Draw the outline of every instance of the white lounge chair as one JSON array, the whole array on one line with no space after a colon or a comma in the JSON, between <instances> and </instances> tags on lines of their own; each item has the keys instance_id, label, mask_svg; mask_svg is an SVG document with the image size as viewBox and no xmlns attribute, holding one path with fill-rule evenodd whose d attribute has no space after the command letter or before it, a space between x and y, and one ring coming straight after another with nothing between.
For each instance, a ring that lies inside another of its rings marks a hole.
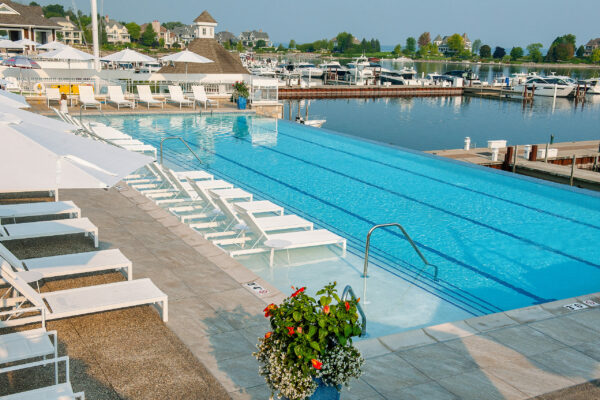
<instances>
[{"instance_id":1,"label":"white lounge chair","mask_svg":"<svg viewBox=\"0 0 600 400\"><path fill-rule=\"evenodd\" d=\"M26 313L41 313L42 323L41 327L28 330L0 335L0 364L19 362L29 360L33 358L51 356L56 359L58 352L57 331L47 331L46 329L44 313L41 309L33 307L26 309L22 309L0 312L0 320L10 319L14 315Z\"/></svg>"},{"instance_id":2,"label":"white lounge chair","mask_svg":"<svg viewBox=\"0 0 600 400\"><path fill-rule=\"evenodd\" d=\"M265 248L260 248L254 247L260 242L270 249L270 258L269 265L273 267L274 255L274 250L286 250L311 247L331 245L338 245L342 248L343 256L345 256L346 250L346 239L343 238L325 229L270 234L261 226L256 217L240 209L237 209L240 217L246 224L251 229L258 235L258 239L253 248L249 249L236 250L228 252L232 256L236 256L264 252Z\"/></svg>"},{"instance_id":3,"label":"white lounge chair","mask_svg":"<svg viewBox=\"0 0 600 400\"><path fill-rule=\"evenodd\" d=\"M31 222L15 224L0 225L0 242L10 240L27 239L34 238L58 236L84 233L86 236L91 235L94 241L95 247L98 247L98 228L87 218L75 218L69 219L47 221Z\"/></svg>"},{"instance_id":4,"label":"white lounge chair","mask_svg":"<svg viewBox=\"0 0 600 400\"><path fill-rule=\"evenodd\" d=\"M125 99L124 95L120 86L108 86L108 93L109 97L107 101L110 103L116 104L118 109L120 109L120 106L129 107L134 110L135 106L135 102L131 101Z\"/></svg>"},{"instance_id":5,"label":"white lounge chair","mask_svg":"<svg viewBox=\"0 0 600 400\"><path fill-rule=\"evenodd\" d=\"M164 322L168 322L168 297L148 278L104 284L50 292L39 293L29 285L26 281L13 271L6 261L1 261L2 265L0 269L0 277L9 284L13 292L13 297L5 297L1 299L0 306L20 308L24 303L30 303L34 306L44 310L46 320L52 320L143 305L154 305L158 308ZM0 321L0 327L13 326L37 322L41 319L37 316L22 315L18 317L7 321Z\"/></svg>"},{"instance_id":6,"label":"white lounge chair","mask_svg":"<svg viewBox=\"0 0 600 400\"><path fill-rule=\"evenodd\" d=\"M57 88L47 88L46 91L46 95L47 105L50 109L50 103L51 101L55 101L59 103L60 104L61 97L60 90Z\"/></svg>"},{"instance_id":7,"label":"white lounge chair","mask_svg":"<svg viewBox=\"0 0 600 400\"><path fill-rule=\"evenodd\" d=\"M151 105L160 106L164 109L164 102L154 98L151 92L150 86L146 85L137 85L138 97L138 103L146 103L149 110Z\"/></svg>"},{"instance_id":8,"label":"white lounge chair","mask_svg":"<svg viewBox=\"0 0 600 400\"><path fill-rule=\"evenodd\" d=\"M201 104L199 105L204 105L205 110L209 105L210 107L217 106L218 108L218 101L210 99L207 96L205 90L203 86L195 85L196 86L192 86L192 89L195 103L196 102Z\"/></svg>"},{"instance_id":9,"label":"white lounge chair","mask_svg":"<svg viewBox=\"0 0 600 400\"><path fill-rule=\"evenodd\" d=\"M92 107L96 108L101 109L101 103L95 99L94 94L94 90L92 86L78 85L79 94L79 98L82 105L85 110L88 107Z\"/></svg>"},{"instance_id":10,"label":"white lounge chair","mask_svg":"<svg viewBox=\"0 0 600 400\"><path fill-rule=\"evenodd\" d=\"M45 202L25 203L4 205L0 205L0 223L4 219L13 219L14 223L18 217L19 218L41 216L62 216L66 214L70 218L79 218L81 213L80 209L71 201L62 201L58 202Z\"/></svg>"},{"instance_id":11,"label":"white lounge chair","mask_svg":"<svg viewBox=\"0 0 600 400\"><path fill-rule=\"evenodd\" d=\"M8 367L0 369L0 374L8 373L29 368L44 366L50 364L54 364L55 372L55 384L50 386L40 388L16 393L0 397L3 400L64 400L71 399L85 400L84 392L79 392L75 393L72 388L70 381L69 356L55 358ZM65 383L59 383L58 376L58 364L65 361Z\"/></svg>"},{"instance_id":12,"label":"white lounge chair","mask_svg":"<svg viewBox=\"0 0 600 400\"><path fill-rule=\"evenodd\" d=\"M182 90L180 86L175 85L171 85L168 87L170 96L169 101L170 102L179 104L180 110L183 105L195 107L195 102L185 97Z\"/></svg>"},{"instance_id":13,"label":"white lounge chair","mask_svg":"<svg viewBox=\"0 0 600 400\"><path fill-rule=\"evenodd\" d=\"M4 246L0 242L0 260L4 258L17 273L31 271L38 273L41 279L75 275L87 273L114 270L122 272L126 279L132 280L132 263L119 249L112 249L52 256L26 259L19 259Z\"/></svg>"}]
</instances>

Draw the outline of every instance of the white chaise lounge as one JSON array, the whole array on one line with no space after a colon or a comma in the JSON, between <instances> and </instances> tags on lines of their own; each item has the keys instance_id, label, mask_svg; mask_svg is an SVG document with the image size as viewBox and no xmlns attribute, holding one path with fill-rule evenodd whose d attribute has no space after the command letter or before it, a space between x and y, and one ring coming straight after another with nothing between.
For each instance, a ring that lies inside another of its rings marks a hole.
<instances>
[{"instance_id":1,"label":"white chaise lounge","mask_svg":"<svg viewBox=\"0 0 600 400\"><path fill-rule=\"evenodd\" d=\"M10 319L12 315L28 312L41 313L42 323L42 327L0 335L0 364L20 362L33 359L34 358L51 356L57 359L58 350L57 331L46 331L45 319L43 313L39 308L32 307L28 309L11 310L4 312L0 312L0 320Z\"/></svg>"},{"instance_id":2,"label":"white chaise lounge","mask_svg":"<svg viewBox=\"0 0 600 400\"><path fill-rule=\"evenodd\" d=\"M171 85L168 87L170 96L169 101L173 103L179 104L180 110L183 105L195 107L195 102L185 97L182 90L180 86L175 85Z\"/></svg>"},{"instance_id":3,"label":"white chaise lounge","mask_svg":"<svg viewBox=\"0 0 600 400\"><path fill-rule=\"evenodd\" d=\"M194 100L194 102L199 103L199 104L204 106L205 110L208 106L212 107L217 106L218 108L218 103L216 100L212 100L208 98L204 88L203 86L195 85L192 88Z\"/></svg>"},{"instance_id":4,"label":"white chaise lounge","mask_svg":"<svg viewBox=\"0 0 600 400\"><path fill-rule=\"evenodd\" d=\"M118 249L112 249L52 256L26 259L19 259L4 246L0 242L0 260L5 259L17 273L31 271L37 272L42 279L75 275L94 272L109 271L113 270L121 272L127 280L132 280L132 262Z\"/></svg>"},{"instance_id":5,"label":"white chaise lounge","mask_svg":"<svg viewBox=\"0 0 600 400\"><path fill-rule=\"evenodd\" d=\"M45 98L46 96L47 105L50 109L50 102L53 101L60 103L61 97L60 90L57 88L47 88Z\"/></svg>"},{"instance_id":6,"label":"white chaise lounge","mask_svg":"<svg viewBox=\"0 0 600 400\"><path fill-rule=\"evenodd\" d=\"M92 86L78 85L79 95L79 99L84 109L87 109L87 107L93 107L101 109L101 103L95 99L94 94L94 90Z\"/></svg>"},{"instance_id":7,"label":"white chaise lounge","mask_svg":"<svg viewBox=\"0 0 600 400\"><path fill-rule=\"evenodd\" d=\"M146 85L137 85L138 97L138 102L147 104L148 110L151 105L160 106L164 109L164 102L154 98L151 92L150 86Z\"/></svg>"},{"instance_id":8,"label":"white chaise lounge","mask_svg":"<svg viewBox=\"0 0 600 400\"><path fill-rule=\"evenodd\" d=\"M0 242L10 240L26 239L77 234L84 233L86 236L91 235L94 241L95 247L98 247L98 228L87 218L75 218L71 219L67 219L48 221L31 222L14 224L0 225Z\"/></svg>"},{"instance_id":9,"label":"white chaise lounge","mask_svg":"<svg viewBox=\"0 0 600 400\"><path fill-rule=\"evenodd\" d=\"M112 103L116 105L119 110L121 106L132 108L130 109L135 109L135 103L132 101L126 100L120 86L108 86L108 103Z\"/></svg>"},{"instance_id":10,"label":"white chaise lounge","mask_svg":"<svg viewBox=\"0 0 600 400\"><path fill-rule=\"evenodd\" d=\"M0 277L9 284L14 293L12 297L4 297L0 303L0 307L22 306L25 302L29 302L35 307L41 308L45 313L46 320L52 320L143 305L155 305L159 310L164 322L168 322L168 296L161 291L151 280L147 278L50 292L39 293L17 274L11 268L6 261L1 261ZM33 316L22 316L8 321L0 321L0 327L20 325L39 321L41 317Z\"/></svg>"},{"instance_id":11,"label":"white chaise lounge","mask_svg":"<svg viewBox=\"0 0 600 400\"><path fill-rule=\"evenodd\" d=\"M63 216L66 214L70 218L79 218L81 214L80 208L79 208L71 201L60 201L58 202L40 202L0 205L0 223L4 219L13 219L13 223L18 218L45 216Z\"/></svg>"}]
</instances>

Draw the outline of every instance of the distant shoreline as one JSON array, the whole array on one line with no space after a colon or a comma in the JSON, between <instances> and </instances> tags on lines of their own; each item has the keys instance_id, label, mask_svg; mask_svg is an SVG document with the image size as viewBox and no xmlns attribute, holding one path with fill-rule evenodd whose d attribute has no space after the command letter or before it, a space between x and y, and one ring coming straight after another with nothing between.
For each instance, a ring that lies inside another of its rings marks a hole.
<instances>
[{"instance_id":1,"label":"distant shoreline","mask_svg":"<svg viewBox=\"0 0 600 400\"><path fill-rule=\"evenodd\" d=\"M571 64L543 63L535 63L531 62L527 63L516 64L500 62L499 63L493 62L479 62L467 61L445 60L430 60L420 59L418 60L412 60L412 62L433 63L441 63L464 64L486 65L509 66L523 67L534 68L549 68L553 67L558 68L569 68L592 69L600 69L600 65L586 64ZM385 59L388 60L393 60L391 59Z\"/></svg>"}]
</instances>

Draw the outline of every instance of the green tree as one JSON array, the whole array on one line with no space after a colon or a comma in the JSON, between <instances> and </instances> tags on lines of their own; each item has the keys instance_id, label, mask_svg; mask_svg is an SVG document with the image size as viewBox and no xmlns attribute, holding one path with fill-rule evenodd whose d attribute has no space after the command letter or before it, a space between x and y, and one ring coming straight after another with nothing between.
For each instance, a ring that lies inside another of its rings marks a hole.
<instances>
[{"instance_id":1,"label":"green tree","mask_svg":"<svg viewBox=\"0 0 600 400\"><path fill-rule=\"evenodd\" d=\"M554 62L557 61L564 61L573 58L575 52L576 44L576 37L571 34L565 34L567 35L560 36L555 39L551 45L545 57L546 61Z\"/></svg>"},{"instance_id":2,"label":"green tree","mask_svg":"<svg viewBox=\"0 0 600 400\"><path fill-rule=\"evenodd\" d=\"M161 48L164 48L165 46L165 42L164 38L160 38L158 42L158 46Z\"/></svg>"},{"instance_id":3,"label":"green tree","mask_svg":"<svg viewBox=\"0 0 600 400\"><path fill-rule=\"evenodd\" d=\"M351 50L353 46L353 42L354 38L352 34L345 32L341 32L336 36L337 46L337 51L342 53Z\"/></svg>"},{"instance_id":4,"label":"green tree","mask_svg":"<svg viewBox=\"0 0 600 400\"><path fill-rule=\"evenodd\" d=\"M580 45L576 52L576 56L579 58L583 58L585 53L585 49L583 45Z\"/></svg>"},{"instance_id":5,"label":"green tree","mask_svg":"<svg viewBox=\"0 0 600 400\"><path fill-rule=\"evenodd\" d=\"M280 43L278 47L277 48L277 52L284 52L285 50L284 46Z\"/></svg>"},{"instance_id":6,"label":"green tree","mask_svg":"<svg viewBox=\"0 0 600 400\"><path fill-rule=\"evenodd\" d=\"M244 51L244 47L241 41L238 41L236 46L236 50L240 53Z\"/></svg>"},{"instance_id":7,"label":"green tree","mask_svg":"<svg viewBox=\"0 0 600 400\"><path fill-rule=\"evenodd\" d=\"M259 39L256 43L254 47L257 48L262 48L266 47L266 43L265 40Z\"/></svg>"},{"instance_id":8,"label":"green tree","mask_svg":"<svg viewBox=\"0 0 600 400\"><path fill-rule=\"evenodd\" d=\"M544 46L540 43L533 43L527 46L528 55L531 59L534 62L538 63L543 61L543 56L541 52L541 48Z\"/></svg>"},{"instance_id":9,"label":"green tree","mask_svg":"<svg viewBox=\"0 0 600 400\"><path fill-rule=\"evenodd\" d=\"M130 36L131 40L136 42L140 40L141 34L141 29L139 25L137 23L133 22L128 22L125 26Z\"/></svg>"},{"instance_id":10,"label":"green tree","mask_svg":"<svg viewBox=\"0 0 600 400\"><path fill-rule=\"evenodd\" d=\"M480 49L482 45L482 43L480 39L476 39L472 44L472 50L471 48L473 54L479 53Z\"/></svg>"},{"instance_id":11,"label":"green tree","mask_svg":"<svg viewBox=\"0 0 600 400\"><path fill-rule=\"evenodd\" d=\"M141 41L143 45L148 46L152 46L156 40L156 33L153 28L152 24L148 23L141 37Z\"/></svg>"},{"instance_id":12,"label":"green tree","mask_svg":"<svg viewBox=\"0 0 600 400\"><path fill-rule=\"evenodd\" d=\"M102 22L101 21L100 28L100 43L101 45L105 45L108 44L108 38L105 24Z\"/></svg>"},{"instance_id":13,"label":"green tree","mask_svg":"<svg viewBox=\"0 0 600 400\"><path fill-rule=\"evenodd\" d=\"M174 21L176 22L167 22L162 24L162 26L169 30L172 30L177 27L181 27L185 26L184 24L178 21Z\"/></svg>"},{"instance_id":14,"label":"green tree","mask_svg":"<svg viewBox=\"0 0 600 400\"><path fill-rule=\"evenodd\" d=\"M222 43L223 47L227 50L231 50L231 45L230 41L227 40Z\"/></svg>"},{"instance_id":15,"label":"green tree","mask_svg":"<svg viewBox=\"0 0 600 400\"><path fill-rule=\"evenodd\" d=\"M424 32L419 36L418 41L419 48L423 48L428 45L429 45L431 41L430 34L429 32Z\"/></svg>"},{"instance_id":16,"label":"green tree","mask_svg":"<svg viewBox=\"0 0 600 400\"><path fill-rule=\"evenodd\" d=\"M506 54L506 52L504 48L497 46L494 51L493 56L493 58L498 59L502 59Z\"/></svg>"},{"instance_id":17,"label":"green tree","mask_svg":"<svg viewBox=\"0 0 600 400\"><path fill-rule=\"evenodd\" d=\"M482 45L480 48L479 53L481 58L491 58L492 54L491 51L491 47L488 45Z\"/></svg>"},{"instance_id":18,"label":"green tree","mask_svg":"<svg viewBox=\"0 0 600 400\"><path fill-rule=\"evenodd\" d=\"M172 46L172 48L176 49L180 49L181 47L180 43L179 42L175 42Z\"/></svg>"},{"instance_id":19,"label":"green tree","mask_svg":"<svg viewBox=\"0 0 600 400\"><path fill-rule=\"evenodd\" d=\"M29 6L38 6L39 8L40 4L36 3L38 2L32 1L29 3Z\"/></svg>"},{"instance_id":20,"label":"green tree","mask_svg":"<svg viewBox=\"0 0 600 400\"><path fill-rule=\"evenodd\" d=\"M408 37L406 40L405 53L411 54L415 53L416 49L417 40L413 37Z\"/></svg>"},{"instance_id":21,"label":"green tree","mask_svg":"<svg viewBox=\"0 0 600 400\"><path fill-rule=\"evenodd\" d=\"M402 46L399 44L394 47L393 52L396 55L400 55L402 51Z\"/></svg>"},{"instance_id":22,"label":"green tree","mask_svg":"<svg viewBox=\"0 0 600 400\"><path fill-rule=\"evenodd\" d=\"M600 49L595 49L592 53L590 57L591 62L594 63L600 63Z\"/></svg>"},{"instance_id":23,"label":"green tree","mask_svg":"<svg viewBox=\"0 0 600 400\"><path fill-rule=\"evenodd\" d=\"M456 33L449 37L447 42L448 44L448 48L453 52L459 54L463 52L465 44L462 36Z\"/></svg>"},{"instance_id":24,"label":"green tree","mask_svg":"<svg viewBox=\"0 0 600 400\"><path fill-rule=\"evenodd\" d=\"M49 4L49 5L42 7L42 9L43 13L46 18L57 17L64 17L65 15L65 11L63 6L59 4Z\"/></svg>"},{"instance_id":25,"label":"green tree","mask_svg":"<svg viewBox=\"0 0 600 400\"><path fill-rule=\"evenodd\" d=\"M515 61L523 57L524 53L523 49L520 47L514 47L511 49L510 56L511 60Z\"/></svg>"},{"instance_id":26,"label":"green tree","mask_svg":"<svg viewBox=\"0 0 600 400\"><path fill-rule=\"evenodd\" d=\"M291 39L288 46L289 49L296 48L296 41L293 39Z\"/></svg>"}]
</instances>

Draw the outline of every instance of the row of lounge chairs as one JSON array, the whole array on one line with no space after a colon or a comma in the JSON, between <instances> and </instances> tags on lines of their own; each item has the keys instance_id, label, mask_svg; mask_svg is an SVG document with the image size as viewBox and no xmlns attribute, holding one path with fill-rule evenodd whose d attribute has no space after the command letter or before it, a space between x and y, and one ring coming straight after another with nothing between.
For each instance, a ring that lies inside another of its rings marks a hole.
<instances>
[{"instance_id":1,"label":"row of lounge chairs","mask_svg":"<svg viewBox=\"0 0 600 400\"><path fill-rule=\"evenodd\" d=\"M164 322L168 321L168 297L148 279L132 279L132 263L117 249L113 249L26 259L19 259L3 243L8 240L77 234L93 234L95 247L98 247L98 229L86 218L81 218L81 210L71 201L0 205L0 214L3 223L5 219L13 220L11 225L0 225L0 317L0 329L40 322L42 327L0 335L0 374L54 365L54 383L48 386L0 397L4 400L45 399L85 399L84 392L74 393L69 376L69 357L58 357L57 331L46 331L46 321L143 305L157 306ZM63 279L83 274L114 270L124 274L126 281L47 292L39 292L32 284L48 278ZM65 382L59 382L58 368L61 363L66 364ZM21 222L28 218L43 216L48 220L33 222ZM41 361L32 361L42 357Z\"/></svg>"},{"instance_id":2,"label":"row of lounge chairs","mask_svg":"<svg viewBox=\"0 0 600 400\"><path fill-rule=\"evenodd\" d=\"M138 97L128 101L123 92L121 86L108 86L108 95L106 102L110 104L114 104L117 108L124 107L134 109L137 103L145 104L149 110L151 106L159 106L164 109L164 101L156 99L151 92L150 86L146 85L137 85ZM218 102L208 98L203 86L198 85L192 86L192 97L186 97L183 92L180 86L172 85L169 88L169 96L165 101L179 105L180 109L184 106L189 106L195 108L196 104L199 104L205 108L209 107L218 106ZM84 109L91 108L96 108L101 109L102 103L95 98L93 86L81 85L78 87L79 95L79 102ZM49 108L52 101L60 102L61 98L61 94L58 88L48 88L46 91L46 100Z\"/></svg>"},{"instance_id":3,"label":"row of lounge chairs","mask_svg":"<svg viewBox=\"0 0 600 400\"><path fill-rule=\"evenodd\" d=\"M197 231L233 256L263 253L269 253L269 265L273 267L275 251L322 246L339 245L345 255L347 240L325 229L314 229L313 223L296 215L284 214L283 208L267 200L254 200L252 194L240 189L225 181L216 179L205 171L192 171L174 172L155 163L147 165L145 174L139 173L126 179L129 185L153 200L157 204L167 209Z\"/></svg>"}]
</instances>

